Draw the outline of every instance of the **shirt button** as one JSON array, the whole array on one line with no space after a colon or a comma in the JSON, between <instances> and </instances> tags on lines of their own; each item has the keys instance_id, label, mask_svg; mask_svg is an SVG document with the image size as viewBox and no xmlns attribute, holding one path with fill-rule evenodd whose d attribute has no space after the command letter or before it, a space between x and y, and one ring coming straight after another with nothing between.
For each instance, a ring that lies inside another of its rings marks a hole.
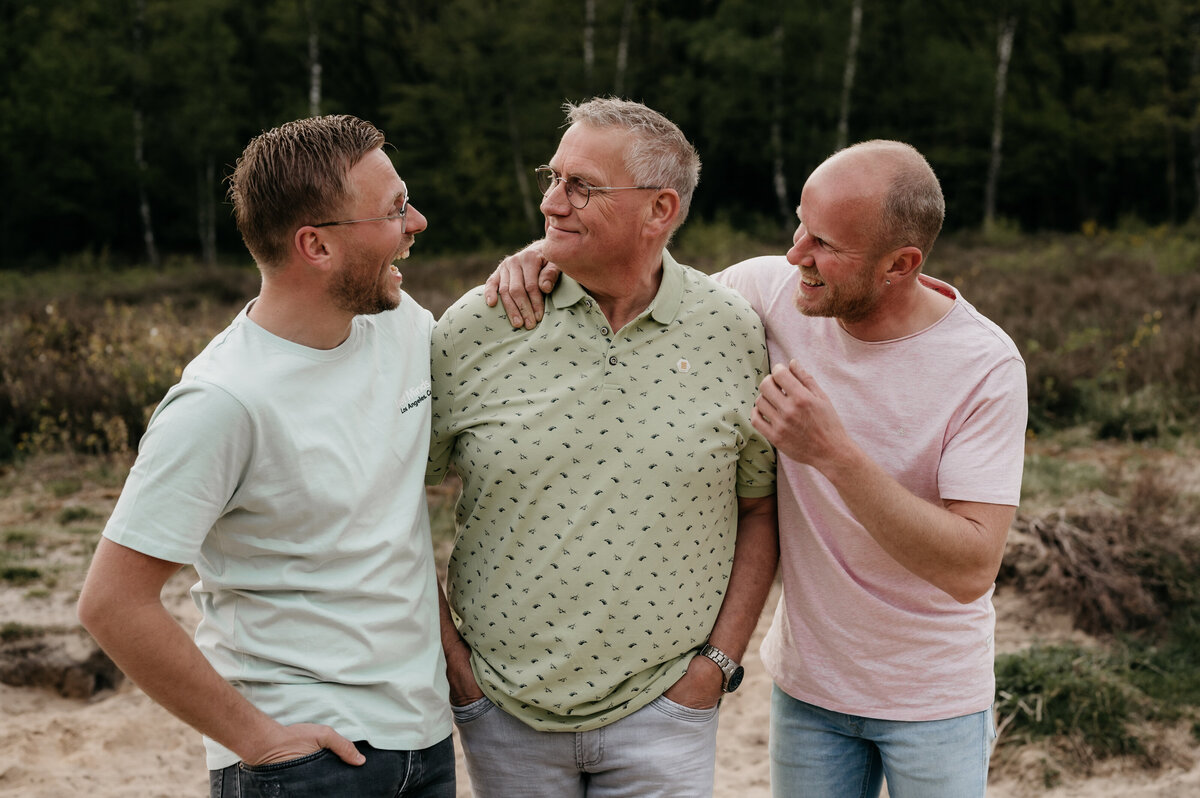
<instances>
[{"instance_id":1,"label":"shirt button","mask_svg":"<svg viewBox=\"0 0 1200 798\"><path fill-rule=\"evenodd\" d=\"M610 334L610 329L606 326L601 329L602 334L606 336Z\"/></svg>"},{"instance_id":2,"label":"shirt button","mask_svg":"<svg viewBox=\"0 0 1200 798\"><path fill-rule=\"evenodd\" d=\"M615 356L610 356L609 360L609 364L614 366L617 365L618 361L617 357L614 355Z\"/></svg>"}]
</instances>

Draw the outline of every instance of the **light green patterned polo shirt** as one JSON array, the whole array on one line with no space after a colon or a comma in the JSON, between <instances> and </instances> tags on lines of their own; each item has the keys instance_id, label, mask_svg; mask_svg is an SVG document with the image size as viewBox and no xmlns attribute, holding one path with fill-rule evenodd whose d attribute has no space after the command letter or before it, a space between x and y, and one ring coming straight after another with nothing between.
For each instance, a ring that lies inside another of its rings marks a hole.
<instances>
[{"instance_id":1,"label":"light green patterned polo shirt","mask_svg":"<svg viewBox=\"0 0 1200 798\"><path fill-rule=\"evenodd\" d=\"M725 595L737 535L737 498L774 494L774 454L768 442L751 427L750 415L767 362L762 325L746 300L701 273L678 264L664 251L662 284L649 309L615 333L597 304L574 280L563 277L548 300L545 318L535 330L512 330L501 307L489 308L476 288L443 314L433 335L433 431L428 483L439 483L452 464L464 481L457 512L459 532L449 564L448 598L461 634L472 649L472 666L483 692L501 708L535 728L550 731L581 731L609 724L654 700L683 675L695 650L706 640Z\"/></svg>"}]
</instances>

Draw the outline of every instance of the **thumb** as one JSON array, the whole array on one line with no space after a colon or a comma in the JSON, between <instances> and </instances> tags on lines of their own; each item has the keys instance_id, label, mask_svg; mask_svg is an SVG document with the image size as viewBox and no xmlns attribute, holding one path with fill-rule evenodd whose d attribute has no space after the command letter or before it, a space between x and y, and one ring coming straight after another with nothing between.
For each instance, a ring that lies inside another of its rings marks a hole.
<instances>
[{"instance_id":1,"label":"thumb","mask_svg":"<svg viewBox=\"0 0 1200 798\"><path fill-rule=\"evenodd\" d=\"M488 307L495 307L498 300L498 291L500 282L499 269L490 275L485 282L485 287L484 296L485 302Z\"/></svg>"},{"instance_id":2,"label":"thumb","mask_svg":"<svg viewBox=\"0 0 1200 798\"><path fill-rule=\"evenodd\" d=\"M554 264L548 263L541 271L539 277L539 287L542 292L548 294L552 292L562 271Z\"/></svg>"},{"instance_id":3,"label":"thumb","mask_svg":"<svg viewBox=\"0 0 1200 798\"><path fill-rule=\"evenodd\" d=\"M353 743L331 730L320 740L322 747L327 748L349 765L360 766L365 763L366 759Z\"/></svg>"}]
</instances>

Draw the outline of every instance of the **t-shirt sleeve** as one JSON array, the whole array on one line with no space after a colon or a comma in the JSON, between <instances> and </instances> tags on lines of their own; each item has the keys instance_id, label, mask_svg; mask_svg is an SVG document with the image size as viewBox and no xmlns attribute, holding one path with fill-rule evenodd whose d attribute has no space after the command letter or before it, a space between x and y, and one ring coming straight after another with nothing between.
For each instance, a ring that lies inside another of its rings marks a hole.
<instances>
[{"instance_id":1,"label":"t-shirt sleeve","mask_svg":"<svg viewBox=\"0 0 1200 798\"><path fill-rule=\"evenodd\" d=\"M760 317L764 317L767 301L762 288L765 283L763 277L775 267L774 261L779 259L771 256L763 256L739 262L711 276L719 283L735 290L745 298Z\"/></svg>"},{"instance_id":2,"label":"t-shirt sleeve","mask_svg":"<svg viewBox=\"0 0 1200 798\"><path fill-rule=\"evenodd\" d=\"M432 397L430 449L425 478L426 485L436 485L442 482L449 468L455 443L455 415L453 410L455 391L453 383L457 356L449 329L453 324L453 306L443 316L433 330L431 348L431 381Z\"/></svg>"},{"instance_id":3,"label":"t-shirt sleeve","mask_svg":"<svg viewBox=\"0 0 1200 798\"><path fill-rule=\"evenodd\" d=\"M939 490L942 499L1000 504L1015 506L1019 504L1024 458L1024 447L1028 405L1025 366L1019 358L1010 358L990 371L959 410L956 428L945 445L939 469Z\"/></svg>"},{"instance_id":4,"label":"t-shirt sleeve","mask_svg":"<svg viewBox=\"0 0 1200 798\"><path fill-rule=\"evenodd\" d=\"M773 446L751 423L748 412L744 425L745 442L742 448L738 464L736 490L738 496L744 498L758 498L774 494L776 490L776 456ZM762 382L768 372L768 359L764 342L755 367L756 385ZM758 394L756 388L754 395L755 400ZM754 406L752 401L748 410Z\"/></svg>"},{"instance_id":5,"label":"t-shirt sleeve","mask_svg":"<svg viewBox=\"0 0 1200 798\"><path fill-rule=\"evenodd\" d=\"M171 562L192 563L197 559L200 547L218 519L223 515L247 470L253 444L250 418L242 404L223 390L200 380L175 386L157 408L140 443L138 455L103 534L112 541L145 554Z\"/></svg>"}]
</instances>

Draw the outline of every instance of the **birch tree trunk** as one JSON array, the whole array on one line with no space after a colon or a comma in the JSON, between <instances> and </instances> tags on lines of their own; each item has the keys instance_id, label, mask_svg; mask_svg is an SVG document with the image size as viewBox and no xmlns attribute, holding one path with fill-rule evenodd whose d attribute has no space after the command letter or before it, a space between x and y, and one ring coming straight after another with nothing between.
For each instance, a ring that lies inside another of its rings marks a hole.
<instances>
[{"instance_id":1,"label":"birch tree trunk","mask_svg":"<svg viewBox=\"0 0 1200 798\"><path fill-rule=\"evenodd\" d=\"M584 81L588 93L592 93L595 56L594 56L595 18L596 13L595 0L585 0L585 15L583 37Z\"/></svg>"},{"instance_id":2,"label":"birch tree trunk","mask_svg":"<svg viewBox=\"0 0 1200 798\"><path fill-rule=\"evenodd\" d=\"M306 0L305 9L308 25L308 46L309 88L308 95L310 116L319 116L321 104L321 87L322 67L320 58L319 31L316 5L315 0Z\"/></svg>"},{"instance_id":3,"label":"birch tree trunk","mask_svg":"<svg viewBox=\"0 0 1200 798\"><path fill-rule=\"evenodd\" d=\"M1192 175L1194 183L1196 202L1192 214L1193 218L1200 220L1200 115L1192 123L1190 135L1192 154ZM1192 55L1191 67L1192 79L1194 83L1200 78L1200 23L1192 27L1192 39L1195 44Z\"/></svg>"},{"instance_id":4,"label":"birch tree trunk","mask_svg":"<svg viewBox=\"0 0 1200 798\"><path fill-rule=\"evenodd\" d=\"M836 151L845 148L848 143L848 128L851 96L855 78L857 55L859 44L863 11L862 0L853 0L851 12L851 21L843 79L839 119L837 127Z\"/></svg>"},{"instance_id":5,"label":"birch tree trunk","mask_svg":"<svg viewBox=\"0 0 1200 798\"><path fill-rule=\"evenodd\" d=\"M1003 111L1006 92L1006 81L1018 19L1014 15L1001 20L997 40L997 64L994 97L993 124L989 165L985 188L983 225L985 232L993 230L995 223L996 190L1002 157L1003 127Z\"/></svg>"},{"instance_id":6,"label":"birch tree trunk","mask_svg":"<svg viewBox=\"0 0 1200 798\"><path fill-rule=\"evenodd\" d=\"M529 186L529 171L522 155L520 128L510 91L506 91L504 98L510 137L510 143L517 186L520 194L522 211L532 235L536 238L543 232L541 223L542 219Z\"/></svg>"},{"instance_id":7,"label":"birch tree trunk","mask_svg":"<svg viewBox=\"0 0 1200 798\"><path fill-rule=\"evenodd\" d=\"M141 85L142 77L138 75L134 90L133 125L133 145L139 203L139 211L143 232L143 240L147 260L154 269L162 267L156 243L147 186L148 166L144 153L144 121L141 103L142 98ZM144 67L141 63L144 54L143 33L146 5L145 0L136 0L133 30L133 38L135 61Z\"/></svg>"},{"instance_id":8,"label":"birch tree trunk","mask_svg":"<svg viewBox=\"0 0 1200 798\"><path fill-rule=\"evenodd\" d=\"M629 40L631 33L633 9L633 0L625 0L618 43L616 66L614 84L614 95L622 98L624 90L624 82L628 59Z\"/></svg>"},{"instance_id":9,"label":"birch tree trunk","mask_svg":"<svg viewBox=\"0 0 1200 798\"><path fill-rule=\"evenodd\" d=\"M773 160L773 185L781 218L786 232L791 228L792 208L789 204L787 183L786 179L782 128L784 121L783 99L784 95L782 74L784 30L781 20L776 26L772 36L772 41L776 63L780 67L773 70L772 93L772 107L770 131L770 143Z\"/></svg>"}]
</instances>

